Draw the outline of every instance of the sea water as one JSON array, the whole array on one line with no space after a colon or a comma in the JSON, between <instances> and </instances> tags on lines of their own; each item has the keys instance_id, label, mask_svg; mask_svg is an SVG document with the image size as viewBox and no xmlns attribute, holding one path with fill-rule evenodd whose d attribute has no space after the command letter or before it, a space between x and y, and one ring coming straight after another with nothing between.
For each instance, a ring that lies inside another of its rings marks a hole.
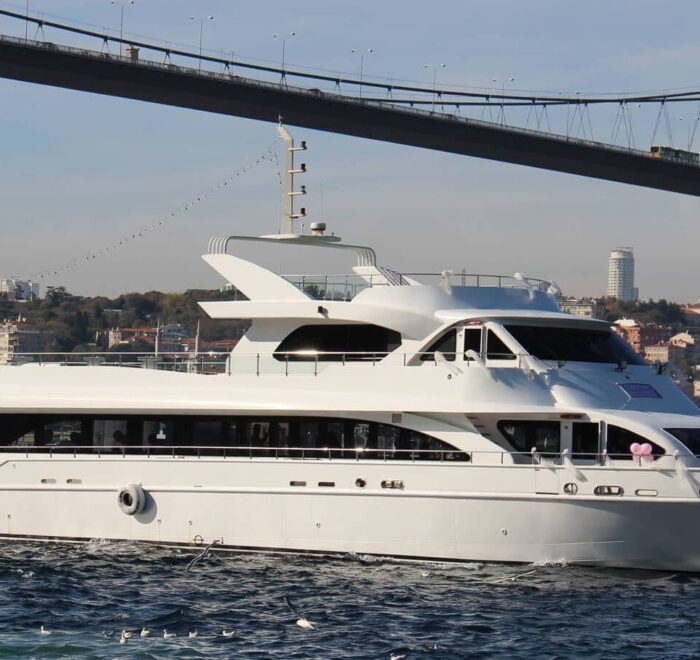
<instances>
[{"instance_id":1,"label":"sea water","mask_svg":"<svg viewBox=\"0 0 700 660\"><path fill-rule=\"evenodd\" d=\"M187 658L473 658L496 657L521 658L691 658L700 656L700 576L553 565L528 565L409 563L358 556L347 558L251 554L214 554L186 570L195 553L146 545L93 542L85 544L28 544L5 541L0 546L0 657ZM314 627L304 630L286 603L285 596ZM134 636L120 644L123 629ZM139 636L143 627L150 631L148 638ZM165 640L164 630L177 635ZM40 633L42 624L51 634Z\"/></svg>"}]
</instances>

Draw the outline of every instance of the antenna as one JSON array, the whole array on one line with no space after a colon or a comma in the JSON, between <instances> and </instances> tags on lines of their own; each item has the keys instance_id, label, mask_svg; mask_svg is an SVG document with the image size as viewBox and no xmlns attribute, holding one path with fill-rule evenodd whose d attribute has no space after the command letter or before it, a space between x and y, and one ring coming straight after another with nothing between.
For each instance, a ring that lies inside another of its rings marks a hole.
<instances>
[{"instance_id":1,"label":"antenna","mask_svg":"<svg viewBox=\"0 0 700 660\"><path fill-rule=\"evenodd\" d=\"M300 146L296 148L292 137L281 123L277 127L278 134L285 143L285 156L282 199L282 213L280 227L280 234L294 234L294 220L305 217L306 209L302 206L297 213L294 208L294 200L295 196L306 194L306 186L301 186L299 191L294 191L294 175L307 173L306 163L301 163L297 170L294 166L294 154L298 151L305 151L307 147L305 141L301 141Z\"/></svg>"}]
</instances>

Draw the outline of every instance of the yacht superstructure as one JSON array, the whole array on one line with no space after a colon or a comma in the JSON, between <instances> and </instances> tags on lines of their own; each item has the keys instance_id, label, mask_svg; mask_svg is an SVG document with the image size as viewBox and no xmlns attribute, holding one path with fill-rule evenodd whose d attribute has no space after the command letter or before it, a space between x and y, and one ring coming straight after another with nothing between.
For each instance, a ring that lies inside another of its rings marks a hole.
<instances>
[{"instance_id":1,"label":"yacht superstructure","mask_svg":"<svg viewBox=\"0 0 700 660\"><path fill-rule=\"evenodd\" d=\"M562 314L556 303L557 285L518 274L512 277L462 274L403 274L379 265L371 247L346 245L317 222L308 234L293 232L305 212L295 213L293 183L295 145L282 128L287 152L285 202L280 233L261 237L227 236L211 240L204 260L246 299L200 303L204 312L214 319L248 319L251 326L217 373L122 367L106 361L78 367L37 362L0 368L0 535L6 538L83 540L105 538L183 545L213 543L222 549L367 554L419 559L586 563L625 567L700 571L700 413L667 376L643 363L603 322ZM244 240L274 248L283 244L349 252L357 259L350 275L285 277L231 253Z\"/></svg>"}]
</instances>

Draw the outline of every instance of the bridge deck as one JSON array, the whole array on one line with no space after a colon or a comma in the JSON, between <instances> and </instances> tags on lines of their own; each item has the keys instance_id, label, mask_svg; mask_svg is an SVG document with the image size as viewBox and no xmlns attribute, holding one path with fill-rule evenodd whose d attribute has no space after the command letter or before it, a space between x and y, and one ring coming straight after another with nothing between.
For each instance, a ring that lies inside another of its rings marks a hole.
<instances>
[{"instance_id":1,"label":"bridge deck","mask_svg":"<svg viewBox=\"0 0 700 660\"><path fill-rule=\"evenodd\" d=\"M557 171L686 194L700 196L700 166L651 157L648 153L595 142L474 120L441 113L422 111L354 97L223 74L140 60L135 62L123 57L47 43L0 36L0 77L11 79L266 121L275 122L282 116L285 124Z\"/></svg>"}]
</instances>

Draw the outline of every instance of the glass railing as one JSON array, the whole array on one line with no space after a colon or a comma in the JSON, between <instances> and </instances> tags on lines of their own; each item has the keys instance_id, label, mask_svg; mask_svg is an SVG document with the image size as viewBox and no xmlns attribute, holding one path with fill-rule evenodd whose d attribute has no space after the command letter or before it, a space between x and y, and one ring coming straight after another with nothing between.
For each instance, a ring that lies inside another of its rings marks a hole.
<instances>
[{"instance_id":1,"label":"glass railing","mask_svg":"<svg viewBox=\"0 0 700 660\"><path fill-rule=\"evenodd\" d=\"M364 289L380 286L407 286L416 283L426 285L444 285L468 287L488 287L531 290L547 292L552 284L550 281L534 278L517 278L513 276L469 273L463 272L451 273L393 273L396 284L390 284L382 273L362 277L357 275L329 274L302 274L282 275L286 280L315 299L349 301Z\"/></svg>"}]
</instances>

